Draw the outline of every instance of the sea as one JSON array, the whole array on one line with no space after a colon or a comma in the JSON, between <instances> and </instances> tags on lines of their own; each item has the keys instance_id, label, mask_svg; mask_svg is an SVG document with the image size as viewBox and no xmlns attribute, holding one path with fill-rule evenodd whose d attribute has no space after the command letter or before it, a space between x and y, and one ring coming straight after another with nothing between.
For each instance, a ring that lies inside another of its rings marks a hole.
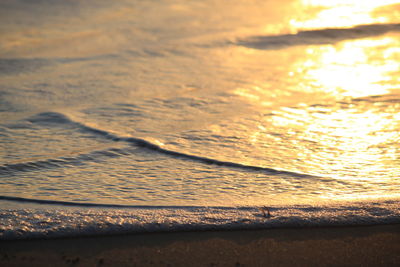
<instances>
[{"instance_id":1,"label":"sea","mask_svg":"<svg viewBox=\"0 0 400 267\"><path fill-rule=\"evenodd\" d=\"M0 240L6 240L155 232L321 227L326 226L400 224L400 1L316 0L201 0L1 0L0 5Z\"/></svg>"}]
</instances>

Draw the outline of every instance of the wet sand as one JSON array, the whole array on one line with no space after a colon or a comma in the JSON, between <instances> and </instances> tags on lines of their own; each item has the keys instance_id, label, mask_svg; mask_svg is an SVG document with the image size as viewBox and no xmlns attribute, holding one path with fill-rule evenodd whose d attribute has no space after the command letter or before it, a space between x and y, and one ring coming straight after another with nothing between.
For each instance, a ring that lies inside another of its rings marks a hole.
<instances>
[{"instance_id":1,"label":"wet sand","mask_svg":"<svg viewBox=\"0 0 400 267\"><path fill-rule=\"evenodd\" d=\"M234 231L159 233L137 234L128 235L42 240L8 241L0 241L0 266L400 266L400 225L386 225L380 226L309 228Z\"/></svg>"}]
</instances>

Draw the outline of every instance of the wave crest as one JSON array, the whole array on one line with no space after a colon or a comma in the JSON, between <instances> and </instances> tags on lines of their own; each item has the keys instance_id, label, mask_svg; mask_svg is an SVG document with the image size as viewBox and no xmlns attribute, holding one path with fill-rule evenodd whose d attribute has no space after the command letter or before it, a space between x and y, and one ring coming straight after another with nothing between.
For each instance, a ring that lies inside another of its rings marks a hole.
<instances>
[{"instance_id":1,"label":"wave crest","mask_svg":"<svg viewBox=\"0 0 400 267\"><path fill-rule=\"evenodd\" d=\"M257 49L275 49L284 48L289 46L308 45L313 45L330 44L349 39L357 39L381 35L390 32L396 32L400 31L400 24L373 24L369 25L361 25L350 28L330 28L313 30L301 31L295 34L290 34L267 36L255 36L235 42L234 44Z\"/></svg>"},{"instance_id":2,"label":"wave crest","mask_svg":"<svg viewBox=\"0 0 400 267\"><path fill-rule=\"evenodd\" d=\"M300 173L266 167L249 165L204 157L167 149L144 139L133 137L122 137L105 130L92 127L84 123L72 120L66 115L56 112L46 112L35 115L27 120L32 123L36 123L48 126L55 124L67 124L75 126L80 130L89 133L117 142L125 142L138 148L142 148L154 152L159 153L181 159L188 160L210 165L233 168L250 171L255 171L267 173L273 175L288 175L303 178L315 178L316 176ZM74 157L62 157L55 159L50 159L25 162L0 166L0 173L19 171L29 171L34 169L60 167L62 166L78 164L83 161L94 160L96 156L111 157L118 157L124 155L125 150L109 149L110 150L99 151Z\"/></svg>"}]
</instances>

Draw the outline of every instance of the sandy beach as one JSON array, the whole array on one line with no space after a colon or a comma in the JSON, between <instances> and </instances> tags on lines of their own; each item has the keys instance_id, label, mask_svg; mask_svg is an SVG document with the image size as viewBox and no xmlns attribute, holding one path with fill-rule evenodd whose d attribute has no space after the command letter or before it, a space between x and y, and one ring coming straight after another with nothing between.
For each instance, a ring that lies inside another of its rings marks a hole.
<instances>
[{"instance_id":1,"label":"sandy beach","mask_svg":"<svg viewBox=\"0 0 400 267\"><path fill-rule=\"evenodd\" d=\"M7 266L400 266L400 225L385 225L379 226L279 229L243 231L188 232L136 234L128 235L45 240L5 241L0 242L0 266Z\"/></svg>"}]
</instances>

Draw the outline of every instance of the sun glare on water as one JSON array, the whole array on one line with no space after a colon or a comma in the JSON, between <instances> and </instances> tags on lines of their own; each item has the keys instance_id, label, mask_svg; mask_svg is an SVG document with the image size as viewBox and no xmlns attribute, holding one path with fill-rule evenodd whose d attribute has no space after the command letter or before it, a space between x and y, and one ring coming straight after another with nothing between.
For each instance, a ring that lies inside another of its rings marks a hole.
<instances>
[{"instance_id":1,"label":"sun glare on water","mask_svg":"<svg viewBox=\"0 0 400 267\"><path fill-rule=\"evenodd\" d=\"M243 53L243 57L253 58L254 62L264 61L268 63L273 62L279 65L279 69L272 79L258 79L251 85L234 89L233 93L269 115L248 135L250 144L263 144L271 148L273 142L277 142L276 152L285 147L286 154L298 160L287 164L288 168L296 166L296 171L337 179L338 183L354 184L356 190L328 189L321 194L321 198L342 200L374 198L384 196L398 197L397 167L399 163L400 149L399 145L400 105L396 97L400 87L400 38L398 26L391 30L385 30L397 24L392 14L400 14L400 2L391 0L385 1L349 1L339 0L333 1L305 0L298 4L310 12L300 12L289 21L291 30L290 34L284 33L281 38L292 38L297 43L288 47L286 51L279 56L268 50L268 44L252 47ZM310 38L297 32L314 30L312 38L322 38L322 42L296 39L295 38ZM371 25L371 34L358 35L359 25ZM385 29L380 35L373 32L373 25ZM394 183L390 194L387 190L390 183ZM341 30L336 32L327 30L333 28ZM331 34L341 35L336 39ZM279 92L278 87L286 88Z\"/></svg>"},{"instance_id":2,"label":"sun glare on water","mask_svg":"<svg viewBox=\"0 0 400 267\"><path fill-rule=\"evenodd\" d=\"M298 29L336 28L337 27L350 27L363 24L388 23L391 16L395 13L400 14L399 1L397 0L386 0L378 1L370 0L362 1L354 0L350 1L342 0L334 0L330 1L318 0L303 0L299 2L299 7L306 7L310 10L311 14L301 15L297 18L290 20L291 26ZM390 10L391 15L379 12L380 8L389 6L392 7Z\"/></svg>"},{"instance_id":3,"label":"sun glare on water","mask_svg":"<svg viewBox=\"0 0 400 267\"><path fill-rule=\"evenodd\" d=\"M386 36L366 38L344 41L334 45L316 46L311 46L305 50L306 54L304 61L299 61L295 64L297 73L301 73L303 81L311 87L332 96L342 103L327 111L312 107L307 108L303 119L304 125L303 139L318 141L318 149L309 151L309 147L304 147L305 152L316 168L320 168L330 176L367 187L376 187L376 192L372 190L370 194L331 192L321 197L339 199L351 199L376 197L386 193L380 189L380 178L384 169L386 177L396 177L395 168L390 168L396 163L399 152L399 146L393 146L399 139L399 135L396 129L400 120L399 114L395 109L400 110L400 106L395 103L388 104L373 101L368 98L390 94L393 89L399 88L399 74L400 40L398 34L394 33ZM361 24L388 23L385 15L375 16L373 11L382 6L398 4L398 1L330 1L308 0L304 4L325 7L315 17L308 20L290 22L297 28L307 29L321 27L349 27Z\"/></svg>"},{"instance_id":4,"label":"sun glare on water","mask_svg":"<svg viewBox=\"0 0 400 267\"><path fill-rule=\"evenodd\" d=\"M391 80L391 76L399 70L399 63L393 55L400 55L399 40L393 36L379 39L362 39L345 42L336 46L328 46L316 48L310 48L306 51L309 58L299 67L302 72L306 74L306 78L311 82L328 93L336 95L340 97L360 97L372 95L376 95L388 93L390 88L392 88L392 84L385 84L385 81ZM393 47L385 50L385 47Z\"/></svg>"}]
</instances>

